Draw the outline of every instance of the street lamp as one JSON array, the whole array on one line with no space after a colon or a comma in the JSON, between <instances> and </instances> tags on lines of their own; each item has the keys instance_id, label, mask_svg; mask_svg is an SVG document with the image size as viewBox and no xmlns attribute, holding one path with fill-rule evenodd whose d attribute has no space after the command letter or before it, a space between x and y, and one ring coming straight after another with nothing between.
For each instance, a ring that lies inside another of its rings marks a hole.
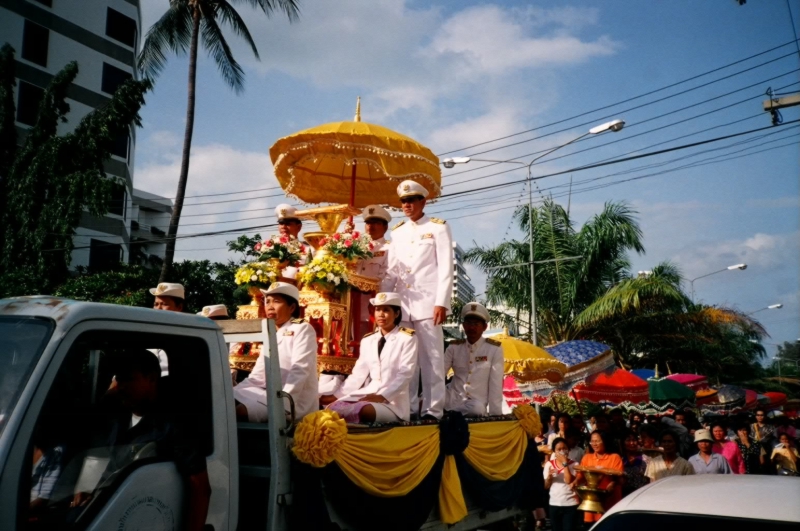
<instances>
[{"instance_id":1,"label":"street lamp","mask_svg":"<svg viewBox=\"0 0 800 531\"><path fill-rule=\"evenodd\" d=\"M690 288L692 302L694 302L695 295L694 288L694 282L699 279L704 278L716 274L731 270L745 270L747 267L747 265L742 263L743 264L738 264L729 266L723 269L715 271L702 275L690 280Z\"/></svg>"},{"instance_id":2,"label":"street lamp","mask_svg":"<svg viewBox=\"0 0 800 531\"><path fill-rule=\"evenodd\" d=\"M783 307L782 303L777 303L759 309L749 313L746 315L752 315L761 311L775 309L779 309Z\"/></svg>"},{"instance_id":3,"label":"street lamp","mask_svg":"<svg viewBox=\"0 0 800 531\"><path fill-rule=\"evenodd\" d=\"M532 344L537 345L537 333L535 291L535 272L534 249L532 187L532 177L531 168L536 161L587 136L599 134L607 131L618 132L625 126L625 120L617 119L592 127L589 131L534 158L528 163L513 160L495 161L483 159L487 162L510 163L525 165L527 170L527 181L529 196L529 222L530 258L528 263L516 264L497 267L511 267L530 266L531 298L531 312L529 324L531 331ZM473 160L480 161L481 159L473 159L469 157L454 157L442 160L442 165L446 168L451 168L458 164L464 164ZM582 257L569 257L564 259L554 259L541 262L578 259Z\"/></svg>"}]
</instances>

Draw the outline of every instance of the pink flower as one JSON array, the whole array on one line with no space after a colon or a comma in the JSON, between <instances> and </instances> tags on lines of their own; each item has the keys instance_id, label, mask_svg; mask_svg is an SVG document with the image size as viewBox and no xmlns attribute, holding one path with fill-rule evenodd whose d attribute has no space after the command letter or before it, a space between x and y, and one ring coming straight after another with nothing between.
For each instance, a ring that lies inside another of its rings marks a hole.
<instances>
[{"instance_id":1,"label":"pink flower","mask_svg":"<svg viewBox=\"0 0 800 531\"><path fill-rule=\"evenodd\" d=\"M370 243L369 242L368 247L370 251L373 250L374 247L372 243Z\"/></svg>"},{"instance_id":2,"label":"pink flower","mask_svg":"<svg viewBox=\"0 0 800 531\"><path fill-rule=\"evenodd\" d=\"M353 242L349 239L344 242L345 247L351 247Z\"/></svg>"},{"instance_id":3,"label":"pink flower","mask_svg":"<svg viewBox=\"0 0 800 531\"><path fill-rule=\"evenodd\" d=\"M302 243L300 246L300 250L301 252L305 252L306 250L305 246Z\"/></svg>"},{"instance_id":4,"label":"pink flower","mask_svg":"<svg viewBox=\"0 0 800 531\"><path fill-rule=\"evenodd\" d=\"M339 233L335 233L332 238L336 241L339 241L341 237Z\"/></svg>"},{"instance_id":5,"label":"pink flower","mask_svg":"<svg viewBox=\"0 0 800 531\"><path fill-rule=\"evenodd\" d=\"M353 239L354 238L358 238L360 235L358 231L354 231L352 234Z\"/></svg>"},{"instance_id":6,"label":"pink flower","mask_svg":"<svg viewBox=\"0 0 800 531\"><path fill-rule=\"evenodd\" d=\"M273 244L274 243L270 240L266 242L266 246L269 247L271 247Z\"/></svg>"},{"instance_id":7,"label":"pink flower","mask_svg":"<svg viewBox=\"0 0 800 531\"><path fill-rule=\"evenodd\" d=\"M254 248L256 251L260 251L262 246L261 243L256 243L254 247Z\"/></svg>"},{"instance_id":8,"label":"pink flower","mask_svg":"<svg viewBox=\"0 0 800 531\"><path fill-rule=\"evenodd\" d=\"M286 244L289 241L287 237L284 236L280 238L280 243Z\"/></svg>"}]
</instances>

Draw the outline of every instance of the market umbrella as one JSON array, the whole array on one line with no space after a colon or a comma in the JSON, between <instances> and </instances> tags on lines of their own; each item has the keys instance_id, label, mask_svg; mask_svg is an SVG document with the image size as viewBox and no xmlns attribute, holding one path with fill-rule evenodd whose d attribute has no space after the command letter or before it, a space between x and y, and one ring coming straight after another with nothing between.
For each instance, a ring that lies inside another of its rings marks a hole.
<instances>
[{"instance_id":1,"label":"market umbrella","mask_svg":"<svg viewBox=\"0 0 800 531\"><path fill-rule=\"evenodd\" d=\"M328 123L298 132L278 140L269 150L275 175L286 194L306 203L339 203L362 208L370 204L386 204L400 208L400 202L396 190L399 183L405 180L415 180L429 191L428 199L434 199L441 194L441 172L438 158L431 150L409 137L378 125L361 122L359 97L354 121Z\"/></svg>"},{"instance_id":2,"label":"market umbrella","mask_svg":"<svg viewBox=\"0 0 800 531\"><path fill-rule=\"evenodd\" d=\"M717 389L717 393L713 399L701 405L701 412L706 413L723 414L721 415L731 414L741 410L746 405L746 392L743 388L732 385L723 385Z\"/></svg>"},{"instance_id":3,"label":"market umbrella","mask_svg":"<svg viewBox=\"0 0 800 531\"><path fill-rule=\"evenodd\" d=\"M696 392L700 390L709 388L708 379L704 376L696 374L684 373L666 375L666 378L670 379L687 386Z\"/></svg>"},{"instance_id":4,"label":"market umbrella","mask_svg":"<svg viewBox=\"0 0 800 531\"><path fill-rule=\"evenodd\" d=\"M767 405L768 408L777 408L783 405L787 402L787 398L786 394L778 392L765 392L763 395L769 399L769 403Z\"/></svg>"},{"instance_id":5,"label":"market umbrella","mask_svg":"<svg viewBox=\"0 0 800 531\"><path fill-rule=\"evenodd\" d=\"M623 369L617 369L610 373L604 372L588 377L586 382L576 385L573 389L575 396L578 400L585 400L596 403L607 403L616 404L648 402L649 396L649 387L646 381Z\"/></svg>"},{"instance_id":6,"label":"market umbrella","mask_svg":"<svg viewBox=\"0 0 800 531\"><path fill-rule=\"evenodd\" d=\"M634 369L630 372L643 380L647 380L656 376L655 370L647 369Z\"/></svg>"},{"instance_id":7,"label":"market umbrella","mask_svg":"<svg viewBox=\"0 0 800 531\"><path fill-rule=\"evenodd\" d=\"M744 409L751 409L757 407L758 403L758 393L752 390L745 389L745 404Z\"/></svg>"},{"instance_id":8,"label":"market umbrella","mask_svg":"<svg viewBox=\"0 0 800 531\"><path fill-rule=\"evenodd\" d=\"M548 396L556 384L562 381L568 367L543 349L528 342L510 336L505 328L501 334L494 335L491 339L500 342L504 358L504 373L516 381L518 389L529 403L535 395Z\"/></svg>"},{"instance_id":9,"label":"market umbrella","mask_svg":"<svg viewBox=\"0 0 800 531\"><path fill-rule=\"evenodd\" d=\"M563 391L569 391L577 384L584 381L591 376L603 372L612 370L615 366L615 362L609 346L598 342L586 340L572 340L545 347L547 352L567 366L568 370L558 388Z\"/></svg>"},{"instance_id":10,"label":"market umbrella","mask_svg":"<svg viewBox=\"0 0 800 531\"><path fill-rule=\"evenodd\" d=\"M503 391L504 399L509 407L513 407L524 404L528 404L531 402L531 398L522 394L513 376L509 375L504 377L503 384Z\"/></svg>"},{"instance_id":11,"label":"market umbrella","mask_svg":"<svg viewBox=\"0 0 800 531\"><path fill-rule=\"evenodd\" d=\"M647 414L657 414L662 413L670 409L678 410L687 407L693 407L695 403L695 392L691 389L684 385L666 378L652 378L647 380L648 383L649 399L646 403L640 404L632 404L625 406L629 409L641 412Z\"/></svg>"}]
</instances>

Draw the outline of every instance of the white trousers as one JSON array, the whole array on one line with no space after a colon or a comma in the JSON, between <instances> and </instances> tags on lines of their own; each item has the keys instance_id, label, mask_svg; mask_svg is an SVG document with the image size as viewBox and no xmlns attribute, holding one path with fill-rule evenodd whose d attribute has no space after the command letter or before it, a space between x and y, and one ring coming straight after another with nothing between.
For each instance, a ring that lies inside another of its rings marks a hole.
<instances>
[{"instance_id":1,"label":"white trousers","mask_svg":"<svg viewBox=\"0 0 800 531\"><path fill-rule=\"evenodd\" d=\"M418 342L418 360L417 369L409 385L411 415L431 415L439 419L443 416L445 397L444 348L443 330L440 325L434 326L432 318L424 320L400 323L405 327L414 329ZM417 408L419 403L418 399L420 375L422 384L422 406L418 412Z\"/></svg>"}]
</instances>

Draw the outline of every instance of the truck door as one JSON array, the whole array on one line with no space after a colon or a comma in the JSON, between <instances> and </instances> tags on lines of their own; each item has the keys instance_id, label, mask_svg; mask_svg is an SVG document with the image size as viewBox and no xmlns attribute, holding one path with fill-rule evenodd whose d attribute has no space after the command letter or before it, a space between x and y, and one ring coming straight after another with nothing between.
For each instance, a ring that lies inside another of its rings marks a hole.
<instances>
[{"instance_id":1,"label":"truck door","mask_svg":"<svg viewBox=\"0 0 800 531\"><path fill-rule=\"evenodd\" d=\"M192 479L206 473L207 457L214 453L213 409L209 346L198 329L197 336L153 333L128 330L99 330L85 324L72 331L54 356L28 411L14 447L23 462L19 476L17 529L160 530L183 529L196 505L192 503ZM134 328L147 329L147 325L128 325Z\"/></svg>"}]
</instances>

